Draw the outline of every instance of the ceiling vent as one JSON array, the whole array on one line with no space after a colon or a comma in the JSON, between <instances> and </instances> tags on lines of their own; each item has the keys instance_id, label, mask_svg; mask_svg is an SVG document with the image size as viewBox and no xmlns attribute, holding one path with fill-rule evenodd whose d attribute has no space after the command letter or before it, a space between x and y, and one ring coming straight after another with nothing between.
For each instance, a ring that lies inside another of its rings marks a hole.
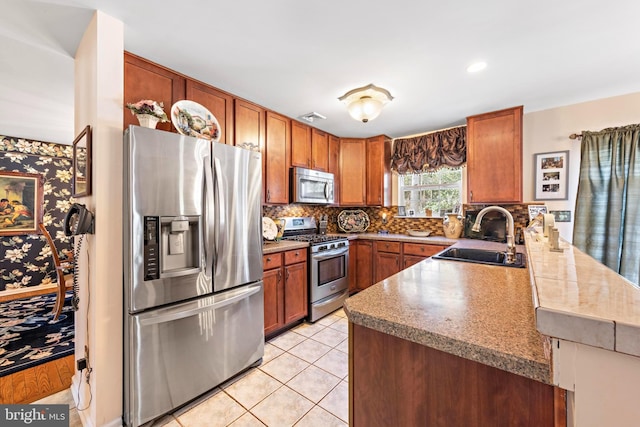
<instances>
[{"instance_id":1,"label":"ceiling vent","mask_svg":"<svg viewBox=\"0 0 640 427\"><path fill-rule=\"evenodd\" d=\"M313 123L316 119L320 120L324 120L327 118L326 117L316 112L311 112L306 114L299 116L299 118L308 122Z\"/></svg>"}]
</instances>

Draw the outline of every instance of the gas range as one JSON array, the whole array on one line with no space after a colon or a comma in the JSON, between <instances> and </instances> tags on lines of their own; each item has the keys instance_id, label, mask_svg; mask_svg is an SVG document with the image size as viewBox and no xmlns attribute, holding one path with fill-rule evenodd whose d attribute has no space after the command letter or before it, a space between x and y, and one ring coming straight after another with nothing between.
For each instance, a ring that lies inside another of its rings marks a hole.
<instances>
[{"instance_id":1,"label":"gas range","mask_svg":"<svg viewBox=\"0 0 640 427\"><path fill-rule=\"evenodd\" d=\"M308 321L314 322L340 308L349 294L348 284L349 248L349 241L345 236L318 234L316 222L313 217L283 217L284 222L283 233L283 239L296 241L309 242L308 272L309 298L309 304Z\"/></svg>"},{"instance_id":2,"label":"gas range","mask_svg":"<svg viewBox=\"0 0 640 427\"><path fill-rule=\"evenodd\" d=\"M310 250L312 253L321 252L348 246L348 240L345 236L318 234L315 218L311 217L283 217L285 224L283 230L283 239L286 240L306 242L310 243Z\"/></svg>"}]
</instances>

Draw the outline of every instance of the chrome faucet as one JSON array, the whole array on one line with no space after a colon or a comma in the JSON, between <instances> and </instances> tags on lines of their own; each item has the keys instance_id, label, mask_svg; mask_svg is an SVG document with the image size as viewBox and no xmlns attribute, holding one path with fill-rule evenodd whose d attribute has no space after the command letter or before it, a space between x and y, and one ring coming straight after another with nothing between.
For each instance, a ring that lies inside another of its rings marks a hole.
<instances>
[{"instance_id":1,"label":"chrome faucet","mask_svg":"<svg viewBox=\"0 0 640 427\"><path fill-rule=\"evenodd\" d=\"M490 211L498 211L502 213L506 216L508 225L507 240L506 263L511 264L515 263L516 257L516 250L514 236L514 221L510 212L504 208L497 206L490 206L481 210L477 216L471 231L479 232L481 222L485 214Z\"/></svg>"}]
</instances>

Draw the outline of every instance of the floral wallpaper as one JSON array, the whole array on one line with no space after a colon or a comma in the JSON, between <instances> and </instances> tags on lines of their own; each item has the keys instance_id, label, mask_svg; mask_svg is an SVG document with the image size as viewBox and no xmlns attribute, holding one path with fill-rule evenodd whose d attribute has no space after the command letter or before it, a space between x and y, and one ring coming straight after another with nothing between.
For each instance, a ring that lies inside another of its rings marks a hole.
<instances>
[{"instance_id":1,"label":"floral wallpaper","mask_svg":"<svg viewBox=\"0 0 640 427\"><path fill-rule=\"evenodd\" d=\"M0 170L39 174L43 176L44 190L43 223L55 241L61 260L71 255L71 239L63 234L63 220L72 203L71 195L72 189L72 146L23 139L0 135ZM55 268L53 264L52 251L44 236L37 234L0 236L0 293L6 290L30 287L57 282ZM3 191L0 187L0 198L3 197Z\"/></svg>"}]
</instances>

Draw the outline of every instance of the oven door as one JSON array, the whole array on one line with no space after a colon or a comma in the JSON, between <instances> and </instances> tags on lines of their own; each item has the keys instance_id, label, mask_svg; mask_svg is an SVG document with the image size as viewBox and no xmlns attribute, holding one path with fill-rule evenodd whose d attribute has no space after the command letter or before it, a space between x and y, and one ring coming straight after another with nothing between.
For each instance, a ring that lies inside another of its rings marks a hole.
<instances>
[{"instance_id":1,"label":"oven door","mask_svg":"<svg viewBox=\"0 0 640 427\"><path fill-rule=\"evenodd\" d=\"M348 289L348 280L349 248L346 246L341 248L329 251L314 253L311 256L310 295L310 302L313 303L329 296L343 291Z\"/></svg>"}]
</instances>

